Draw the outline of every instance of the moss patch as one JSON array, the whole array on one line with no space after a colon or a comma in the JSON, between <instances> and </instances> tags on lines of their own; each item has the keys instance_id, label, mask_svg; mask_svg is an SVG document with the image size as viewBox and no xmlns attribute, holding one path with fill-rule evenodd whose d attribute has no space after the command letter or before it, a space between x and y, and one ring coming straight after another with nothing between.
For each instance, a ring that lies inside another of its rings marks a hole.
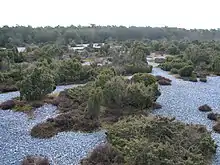
<instances>
[{"instance_id":1,"label":"moss patch","mask_svg":"<svg viewBox=\"0 0 220 165\"><path fill-rule=\"evenodd\" d=\"M54 118L48 118L46 122L38 124L33 127L31 131L31 136L37 138L48 138L52 137L58 133L60 132L67 131L74 131L91 132L97 130L99 127L100 129L100 124L99 120L92 119L85 116L83 115L85 114L80 114L80 111L74 110L77 112L71 112L63 113Z\"/></svg>"},{"instance_id":2,"label":"moss patch","mask_svg":"<svg viewBox=\"0 0 220 165\"><path fill-rule=\"evenodd\" d=\"M31 129L31 136L37 138L48 138L52 137L57 134L57 130L56 129L53 125L53 123L42 123L38 124Z\"/></svg>"},{"instance_id":3,"label":"moss patch","mask_svg":"<svg viewBox=\"0 0 220 165\"><path fill-rule=\"evenodd\" d=\"M105 144L107 145L101 145L94 149L94 151L89 154L88 158L83 159L81 162L82 165L98 165L96 164L103 165L124 165L124 162L125 164L124 158L121 152L116 149L116 148L109 144Z\"/></svg>"},{"instance_id":4,"label":"moss patch","mask_svg":"<svg viewBox=\"0 0 220 165\"><path fill-rule=\"evenodd\" d=\"M29 104L22 106L16 105L13 109L13 110L21 112L28 112L32 110L34 108L30 105Z\"/></svg>"}]
</instances>

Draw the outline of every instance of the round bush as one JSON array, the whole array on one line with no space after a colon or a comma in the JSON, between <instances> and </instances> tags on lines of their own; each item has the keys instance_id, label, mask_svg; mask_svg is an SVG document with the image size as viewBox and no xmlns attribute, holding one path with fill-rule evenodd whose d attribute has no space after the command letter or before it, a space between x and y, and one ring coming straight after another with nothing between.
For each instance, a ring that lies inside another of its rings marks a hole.
<instances>
[{"instance_id":1,"label":"round bush","mask_svg":"<svg viewBox=\"0 0 220 165\"><path fill-rule=\"evenodd\" d=\"M134 74L131 80L136 83L144 83L145 85L146 86L156 83L156 79L155 76L151 75L152 74L142 73L137 73L135 74Z\"/></svg>"},{"instance_id":2,"label":"round bush","mask_svg":"<svg viewBox=\"0 0 220 165\"><path fill-rule=\"evenodd\" d=\"M179 70L179 75L182 77L190 77L191 76L194 69L192 66L186 66L182 68Z\"/></svg>"},{"instance_id":3,"label":"round bush","mask_svg":"<svg viewBox=\"0 0 220 165\"><path fill-rule=\"evenodd\" d=\"M189 79L189 81L193 82L197 82L198 81L196 76L197 75L193 74L192 75Z\"/></svg>"},{"instance_id":4,"label":"round bush","mask_svg":"<svg viewBox=\"0 0 220 165\"><path fill-rule=\"evenodd\" d=\"M123 77L117 76L115 77L114 77L109 81L106 83L103 89L103 96L104 104L110 107L118 106L121 107L124 105L125 93L127 85L125 79Z\"/></svg>"},{"instance_id":5,"label":"round bush","mask_svg":"<svg viewBox=\"0 0 220 165\"><path fill-rule=\"evenodd\" d=\"M26 75L22 81L18 84L21 96L21 98L26 100L29 101L36 100L40 100L45 96L50 93L56 88L54 78L49 69L45 67L35 67L31 73L31 74Z\"/></svg>"},{"instance_id":6,"label":"round bush","mask_svg":"<svg viewBox=\"0 0 220 165\"><path fill-rule=\"evenodd\" d=\"M50 165L48 158L40 156L32 156L28 155L30 156L25 157L23 160L21 164L24 165Z\"/></svg>"},{"instance_id":7,"label":"round bush","mask_svg":"<svg viewBox=\"0 0 220 165\"><path fill-rule=\"evenodd\" d=\"M127 75L138 73L151 73L152 71L153 66L152 68L152 66L145 63L140 63L136 64L126 64L125 66L125 70Z\"/></svg>"},{"instance_id":8,"label":"round bush","mask_svg":"<svg viewBox=\"0 0 220 165\"><path fill-rule=\"evenodd\" d=\"M175 58L171 56L167 56L166 59L167 62L170 62Z\"/></svg>"},{"instance_id":9,"label":"round bush","mask_svg":"<svg viewBox=\"0 0 220 165\"><path fill-rule=\"evenodd\" d=\"M47 122L43 123L40 123L34 126L31 130L31 136L37 138L48 138L52 137L57 134L57 130L56 129L53 125L53 123Z\"/></svg>"},{"instance_id":10,"label":"round bush","mask_svg":"<svg viewBox=\"0 0 220 165\"><path fill-rule=\"evenodd\" d=\"M173 119L159 117L147 116L149 117L141 116L137 116L135 117L128 117L118 122L113 125L109 126L108 131L108 139L111 144L117 149L122 152L125 158L125 164L140 165L149 165L153 164L162 165L160 164L173 165L178 163L181 164L188 164L192 165L195 164L206 165L211 161L214 154L216 150L216 146L213 139L212 141L211 133L209 133L205 127L197 125L191 125L178 122ZM220 129L215 128L216 131L220 130Z\"/></svg>"},{"instance_id":11,"label":"round bush","mask_svg":"<svg viewBox=\"0 0 220 165\"><path fill-rule=\"evenodd\" d=\"M99 75L98 75L96 80L95 81L96 86L98 87L102 87L103 88L106 82L110 80L114 75L115 77L115 72L111 69L103 69L105 70L101 71Z\"/></svg>"},{"instance_id":12,"label":"round bush","mask_svg":"<svg viewBox=\"0 0 220 165\"><path fill-rule=\"evenodd\" d=\"M124 158L121 152L120 152L115 148L112 145L108 144L104 144L106 145L101 145L95 148L88 156L88 158L86 158L81 161L81 165L102 165L100 164L107 165L121 165L125 163Z\"/></svg>"},{"instance_id":13,"label":"round bush","mask_svg":"<svg viewBox=\"0 0 220 165\"><path fill-rule=\"evenodd\" d=\"M175 68L172 68L170 72L173 74L178 74L179 70Z\"/></svg>"},{"instance_id":14,"label":"round bush","mask_svg":"<svg viewBox=\"0 0 220 165\"><path fill-rule=\"evenodd\" d=\"M170 71L172 69L172 65L171 62L166 62L164 63L159 65L160 68L165 71Z\"/></svg>"},{"instance_id":15,"label":"round bush","mask_svg":"<svg viewBox=\"0 0 220 165\"><path fill-rule=\"evenodd\" d=\"M212 109L209 105L205 104L203 105L198 108L200 110L198 111L207 112L212 111Z\"/></svg>"},{"instance_id":16,"label":"round bush","mask_svg":"<svg viewBox=\"0 0 220 165\"><path fill-rule=\"evenodd\" d=\"M207 78L205 77L203 77L199 79L201 82L207 82Z\"/></svg>"},{"instance_id":17,"label":"round bush","mask_svg":"<svg viewBox=\"0 0 220 165\"><path fill-rule=\"evenodd\" d=\"M128 85L128 86L126 90L126 101L127 99L126 103L131 106L139 108L144 108L149 107L151 106L153 101L150 96L151 94L148 90L148 88L142 83L135 83Z\"/></svg>"}]
</instances>

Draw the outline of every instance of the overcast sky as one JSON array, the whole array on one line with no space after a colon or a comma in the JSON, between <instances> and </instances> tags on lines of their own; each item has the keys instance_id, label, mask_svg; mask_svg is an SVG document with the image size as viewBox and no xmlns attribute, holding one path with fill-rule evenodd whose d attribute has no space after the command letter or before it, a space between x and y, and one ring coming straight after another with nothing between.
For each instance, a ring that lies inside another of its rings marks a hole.
<instances>
[{"instance_id":1,"label":"overcast sky","mask_svg":"<svg viewBox=\"0 0 220 165\"><path fill-rule=\"evenodd\" d=\"M48 25L53 26L61 25L66 26L73 24L74 25L88 25L92 23L99 25L104 25L147 26L167 26L189 28L220 28L220 0L0 0L0 26L6 25L13 26L17 24L19 25L44 26Z\"/></svg>"}]
</instances>

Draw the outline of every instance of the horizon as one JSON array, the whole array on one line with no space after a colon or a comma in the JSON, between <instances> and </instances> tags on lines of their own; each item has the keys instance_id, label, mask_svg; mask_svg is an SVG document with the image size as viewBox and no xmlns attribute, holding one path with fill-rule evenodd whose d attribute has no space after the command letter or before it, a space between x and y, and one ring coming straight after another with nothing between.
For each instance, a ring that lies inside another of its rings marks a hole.
<instances>
[{"instance_id":1,"label":"horizon","mask_svg":"<svg viewBox=\"0 0 220 165\"><path fill-rule=\"evenodd\" d=\"M144 28L148 27L153 28L173 28L189 30L210 30L208 31L213 30L220 30L220 28L212 28L208 29L202 28L189 28L179 27L165 26L167 25L163 26L139 26L131 25L133 26L117 25L101 25L93 24L97 27L109 27L107 26L114 27L124 27L129 28L133 27L140 28ZM26 27L37 28L41 28L52 27L50 28L62 27L67 28L72 26L77 27L81 26L82 27L91 27L91 26L93 23L86 25L77 25L71 24L66 26L60 25L56 25L52 26L50 25L40 26L24 25L18 25L20 24L13 25L9 26L11 25L0 25L0 28L6 27L6 26L10 28L19 27Z\"/></svg>"},{"instance_id":2,"label":"horizon","mask_svg":"<svg viewBox=\"0 0 220 165\"><path fill-rule=\"evenodd\" d=\"M218 11L218 7L220 3L218 0L201 0L203 1L196 0L192 1L188 0L183 1L169 0L165 1L161 0L142 0L130 1L120 0L122 1L113 0L109 2L107 1L95 0L91 1L87 0L78 1L74 0L66 0L62 1L56 0L49 0L45 1L41 0L36 1L20 0L18 1L9 0L1 2L2 8L0 12L0 16L5 16L1 18L0 27L5 25L10 27L18 25L23 26L41 27L52 26L50 27L62 26L66 27L72 25L79 26L77 25L86 26L93 24L104 26L111 25L128 27L133 26L140 27L144 27L148 26L153 27L170 27L183 28L188 30L191 29L207 29L207 30L220 28L220 22L217 21L220 15Z\"/></svg>"},{"instance_id":3,"label":"horizon","mask_svg":"<svg viewBox=\"0 0 220 165\"><path fill-rule=\"evenodd\" d=\"M213 28L209 29L201 28L189 28L179 27L165 26L167 25L163 26L138 26L134 25L130 26L122 25L100 25L94 24L96 28L97 27L109 27L107 26L114 27L122 27L129 28L133 27L140 28L144 28L148 27L153 28L173 28L189 30L195 30L193 29L200 30L216 30L220 29L220 28ZM91 26L93 23L90 24L84 25L76 25L72 24L68 25L64 26L66 25L58 25L60 24L56 25L52 26L52 25L39 26L25 25L18 25L20 24L13 25L9 26L11 25L4 25L0 26L0 28L2 28L6 26L10 27L8 28L19 27L23 27L40 28L44 28L49 27L54 28L59 27L63 27L65 28L73 26L76 27L93 27Z\"/></svg>"}]
</instances>

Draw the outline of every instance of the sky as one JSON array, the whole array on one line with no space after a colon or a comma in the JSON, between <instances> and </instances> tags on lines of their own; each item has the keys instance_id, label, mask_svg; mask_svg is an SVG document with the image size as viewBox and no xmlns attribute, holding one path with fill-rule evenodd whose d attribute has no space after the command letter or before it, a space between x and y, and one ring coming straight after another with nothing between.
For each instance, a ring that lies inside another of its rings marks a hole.
<instances>
[{"instance_id":1,"label":"sky","mask_svg":"<svg viewBox=\"0 0 220 165\"><path fill-rule=\"evenodd\" d=\"M91 24L102 25L113 25L136 26L145 26L160 27L162 26L177 27L189 29L197 28L204 29L209 29L220 28L220 13L219 8L220 4L220 0L0 0L0 26L6 25L10 26L21 25L27 26L30 25L34 27L41 26L52 26L87 25Z\"/></svg>"}]
</instances>

